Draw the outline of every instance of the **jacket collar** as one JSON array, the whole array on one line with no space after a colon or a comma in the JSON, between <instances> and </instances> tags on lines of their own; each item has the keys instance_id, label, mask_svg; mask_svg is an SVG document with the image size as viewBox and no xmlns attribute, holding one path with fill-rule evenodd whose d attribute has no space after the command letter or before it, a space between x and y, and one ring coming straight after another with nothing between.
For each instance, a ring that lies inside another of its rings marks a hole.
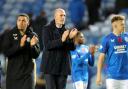
<instances>
[{"instance_id":1,"label":"jacket collar","mask_svg":"<svg viewBox=\"0 0 128 89\"><path fill-rule=\"evenodd\" d=\"M16 25L13 29L14 31L20 35L21 35L19 30L17 26ZM25 33L29 32L33 32L33 28L31 27L27 27L26 31L25 32Z\"/></svg>"},{"instance_id":2,"label":"jacket collar","mask_svg":"<svg viewBox=\"0 0 128 89\"><path fill-rule=\"evenodd\" d=\"M55 30L56 29L55 20L52 20L50 24L51 29ZM65 23L62 27L62 29L65 29Z\"/></svg>"}]
</instances>

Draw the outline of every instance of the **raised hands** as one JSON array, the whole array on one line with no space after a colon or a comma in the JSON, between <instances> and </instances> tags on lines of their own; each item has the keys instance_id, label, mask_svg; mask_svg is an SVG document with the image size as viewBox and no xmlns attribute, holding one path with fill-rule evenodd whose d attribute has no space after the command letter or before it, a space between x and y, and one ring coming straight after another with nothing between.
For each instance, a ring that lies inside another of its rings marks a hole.
<instances>
[{"instance_id":1,"label":"raised hands","mask_svg":"<svg viewBox=\"0 0 128 89\"><path fill-rule=\"evenodd\" d=\"M25 44L26 38L27 40L27 35L24 35L21 39L20 43L20 47L23 47Z\"/></svg>"},{"instance_id":2,"label":"raised hands","mask_svg":"<svg viewBox=\"0 0 128 89\"><path fill-rule=\"evenodd\" d=\"M63 35L62 33L62 39L61 37L62 42L65 42L68 37L70 38L68 39L71 39L75 37L78 31L76 28L72 28L74 29L64 31Z\"/></svg>"},{"instance_id":3,"label":"raised hands","mask_svg":"<svg viewBox=\"0 0 128 89\"><path fill-rule=\"evenodd\" d=\"M62 35L62 39L61 37L62 42L65 42L69 34L69 30L68 30L64 31L64 33Z\"/></svg>"},{"instance_id":4,"label":"raised hands","mask_svg":"<svg viewBox=\"0 0 128 89\"><path fill-rule=\"evenodd\" d=\"M71 39L75 37L78 31L76 28L75 28L71 29L71 30L69 34L69 38Z\"/></svg>"},{"instance_id":5,"label":"raised hands","mask_svg":"<svg viewBox=\"0 0 128 89\"><path fill-rule=\"evenodd\" d=\"M95 52L96 52L97 48L95 45L94 45L90 45L89 47L89 51L93 56Z\"/></svg>"},{"instance_id":6,"label":"raised hands","mask_svg":"<svg viewBox=\"0 0 128 89\"><path fill-rule=\"evenodd\" d=\"M30 41L30 46L32 46L36 45L39 41L37 37L35 36L34 35Z\"/></svg>"}]
</instances>

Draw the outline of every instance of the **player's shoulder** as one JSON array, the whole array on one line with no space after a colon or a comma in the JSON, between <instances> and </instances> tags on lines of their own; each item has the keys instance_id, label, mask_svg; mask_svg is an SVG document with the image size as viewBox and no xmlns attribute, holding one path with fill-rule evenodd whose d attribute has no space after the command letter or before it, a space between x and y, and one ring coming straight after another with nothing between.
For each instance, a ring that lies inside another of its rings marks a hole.
<instances>
[{"instance_id":1,"label":"player's shoulder","mask_svg":"<svg viewBox=\"0 0 128 89\"><path fill-rule=\"evenodd\" d=\"M112 38L113 38L114 34L113 36L113 33L109 33L109 34L103 37L103 40L107 40L106 41Z\"/></svg>"},{"instance_id":2,"label":"player's shoulder","mask_svg":"<svg viewBox=\"0 0 128 89\"><path fill-rule=\"evenodd\" d=\"M87 48L89 46L82 44L81 47Z\"/></svg>"},{"instance_id":3,"label":"player's shoulder","mask_svg":"<svg viewBox=\"0 0 128 89\"><path fill-rule=\"evenodd\" d=\"M108 39L114 36L114 34L112 32L107 35L106 36L107 40Z\"/></svg>"},{"instance_id":4,"label":"player's shoulder","mask_svg":"<svg viewBox=\"0 0 128 89\"><path fill-rule=\"evenodd\" d=\"M90 47L88 46L83 44L79 47L82 48L88 49Z\"/></svg>"},{"instance_id":5,"label":"player's shoulder","mask_svg":"<svg viewBox=\"0 0 128 89\"><path fill-rule=\"evenodd\" d=\"M128 36L128 32L124 32L124 34L123 32L124 36Z\"/></svg>"},{"instance_id":6,"label":"player's shoulder","mask_svg":"<svg viewBox=\"0 0 128 89\"><path fill-rule=\"evenodd\" d=\"M4 35L11 37L9 36L16 35L17 37L18 31L17 33L17 28L15 27L11 29Z\"/></svg>"},{"instance_id":7,"label":"player's shoulder","mask_svg":"<svg viewBox=\"0 0 128 89\"><path fill-rule=\"evenodd\" d=\"M128 32L124 32L123 35L124 40L127 42L128 42Z\"/></svg>"}]
</instances>

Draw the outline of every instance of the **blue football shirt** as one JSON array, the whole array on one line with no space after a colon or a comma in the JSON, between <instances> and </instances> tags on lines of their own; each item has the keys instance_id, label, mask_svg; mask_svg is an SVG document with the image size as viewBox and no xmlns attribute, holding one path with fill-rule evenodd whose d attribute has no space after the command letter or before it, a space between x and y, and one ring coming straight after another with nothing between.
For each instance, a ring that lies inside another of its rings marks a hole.
<instances>
[{"instance_id":1,"label":"blue football shirt","mask_svg":"<svg viewBox=\"0 0 128 89\"><path fill-rule=\"evenodd\" d=\"M93 66L94 64L94 60L92 56L88 50L88 46L82 45L77 45L75 50L73 51L71 51L72 65L72 70L71 68L73 82L79 81L83 81L88 82L88 65L89 65Z\"/></svg>"},{"instance_id":2,"label":"blue football shirt","mask_svg":"<svg viewBox=\"0 0 128 89\"><path fill-rule=\"evenodd\" d=\"M128 35L126 34L122 34L118 36L114 35L116 34L111 33L110 34L104 37L100 48L100 52L106 54L106 58L105 62L107 70L107 77L109 78L122 80L123 79L128 79L128 52L127 54L128 48Z\"/></svg>"}]
</instances>

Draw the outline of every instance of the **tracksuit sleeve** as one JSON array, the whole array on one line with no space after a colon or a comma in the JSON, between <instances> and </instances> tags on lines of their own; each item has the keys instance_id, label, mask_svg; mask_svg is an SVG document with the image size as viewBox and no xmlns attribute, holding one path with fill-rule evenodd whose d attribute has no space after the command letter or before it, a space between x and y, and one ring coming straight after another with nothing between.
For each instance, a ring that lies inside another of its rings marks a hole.
<instances>
[{"instance_id":1,"label":"tracksuit sleeve","mask_svg":"<svg viewBox=\"0 0 128 89\"><path fill-rule=\"evenodd\" d=\"M90 53L88 53L88 63L90 66L94 66L94 56Z\"/></svg>"},{"instance_id":2,"label":"tracksuit sleeve","mask_svg":"<svg viewBox=\"0 0 128 89\"><path fill-rule=\"evenodd\" d=\"M37 44L31 47L31 54L34 59L35 59L39 56L40 52L40 47L38 42Z\"/></svg>"}]
</instances>

